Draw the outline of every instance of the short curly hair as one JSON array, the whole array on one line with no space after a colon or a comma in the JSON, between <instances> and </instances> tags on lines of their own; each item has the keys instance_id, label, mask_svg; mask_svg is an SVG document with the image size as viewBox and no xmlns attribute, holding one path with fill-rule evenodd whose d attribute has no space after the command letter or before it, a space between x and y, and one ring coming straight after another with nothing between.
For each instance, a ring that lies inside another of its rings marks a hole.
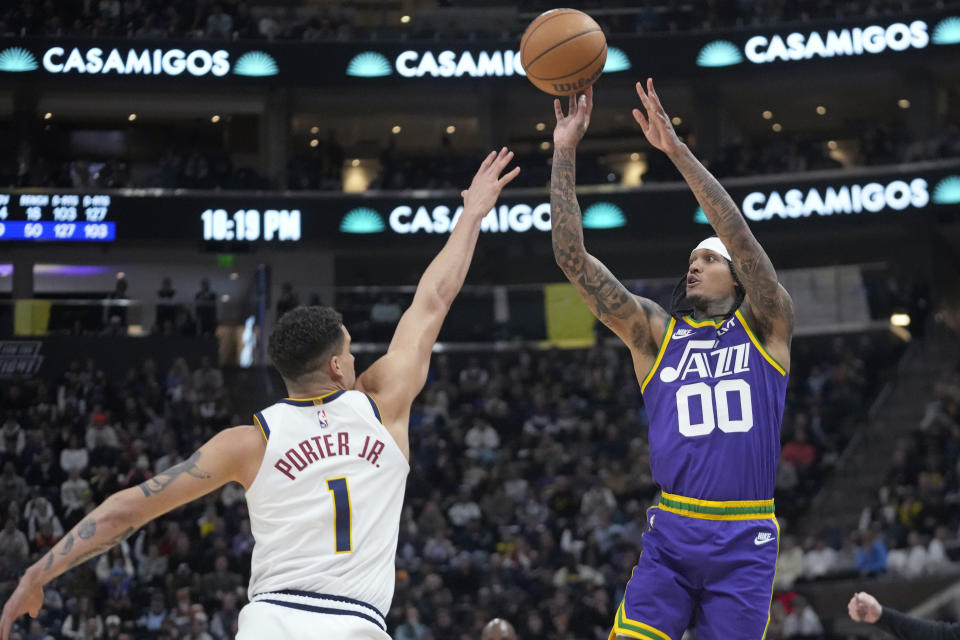
<instances>
[{"instance_id":1,"label":"short curly hair","mask_svg":"<svg viewBox=\"0 0 960 640\"><path fill-rule=\"evenodd\" d=\"M342 315L332 308L323 306L302 306L285 313L275 326L270 336L268 351L271 360L283 378L296 380L322 367L331 356L340 351L344 341Z\"/></svg>"}]
</instances>

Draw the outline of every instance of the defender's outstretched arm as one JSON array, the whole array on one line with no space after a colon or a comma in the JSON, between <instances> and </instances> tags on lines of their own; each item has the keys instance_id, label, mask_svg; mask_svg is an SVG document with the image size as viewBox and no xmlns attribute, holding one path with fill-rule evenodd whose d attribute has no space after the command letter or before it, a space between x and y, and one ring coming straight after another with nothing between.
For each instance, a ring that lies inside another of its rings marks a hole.
<instances>
[{"instance_id":1,"label":"defender's outstretched arm","mask_svg":"<svg viewBox=\"0 0 960 640\"><path fill-rule=\"evenodd\" d=\"M468 189L462 192L464 209L446 244L423 273L411 305L401 317L387 352L357 379L357 388L371 394L380 405L383 421L406 455L409 451L407 428L410 405L425 383L431 354L443 322L464 281L474 253L483 217L494 207L502 189L519 174L519 166L500 177L513 157L513 152L504 147L498 152L491 152L483 162Z\"/></svg>"}]
</instances>

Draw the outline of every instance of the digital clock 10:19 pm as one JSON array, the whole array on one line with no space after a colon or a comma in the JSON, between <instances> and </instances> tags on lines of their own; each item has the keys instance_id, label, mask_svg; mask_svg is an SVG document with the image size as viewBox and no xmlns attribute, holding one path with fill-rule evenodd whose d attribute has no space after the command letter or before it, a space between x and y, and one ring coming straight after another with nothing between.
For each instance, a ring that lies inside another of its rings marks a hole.
<instances>
[{"instance_id":1,"label":"digital clock 10:19 pm","mask_svg":"<svg viewBox=\"0 0 960 640\"><path fill-rule=\"evenodd\" d=\"M202 228L202 237L204 241L228 241L245 242L268 241L295 242L301 240L301 212L297 209L267 209L262 212L255 209L239 209L231 214L222 209L207 209L201 214Z\"/></svg>"}]
</instances>

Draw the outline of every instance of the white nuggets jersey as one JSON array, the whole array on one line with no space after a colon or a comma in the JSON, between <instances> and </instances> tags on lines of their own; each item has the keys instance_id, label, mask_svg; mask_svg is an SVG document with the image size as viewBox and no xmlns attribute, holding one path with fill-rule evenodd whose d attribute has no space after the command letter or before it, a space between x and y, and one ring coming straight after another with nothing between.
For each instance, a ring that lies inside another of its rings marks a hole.
<instances>
[{"instance_id":1,"label":"white nuggets jersey","mask_svg":"<svg viewBox=\"0 0 960 640\"><path fill-rule=\"evenodd\" d=\"M407 459L382 423L374 400L360 391L339 391L316 399L286 399L254 415L268 443L260 469L246 494L254 543L249 592L251 602L266 602L303 610L365 618L386 631L384 616L390 608L395 584L395 559L406 478L410 469Z\"/></svg>"}]
</instances>

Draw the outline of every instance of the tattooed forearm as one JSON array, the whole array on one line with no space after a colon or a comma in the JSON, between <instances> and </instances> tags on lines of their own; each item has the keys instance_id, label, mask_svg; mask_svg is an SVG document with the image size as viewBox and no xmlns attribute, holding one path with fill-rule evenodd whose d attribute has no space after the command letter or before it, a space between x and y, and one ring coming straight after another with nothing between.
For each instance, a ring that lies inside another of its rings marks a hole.
<instances>
[{"instance_id":1,"label":"tattooed forearm","mask_svg":"<svg viewBox=\"0 0 960 640\"><path fill-rule=\"evenodd\" d=\"M745 234L753 237L746 222L735 203L723 187L697 159L688 148L683 147L682 152L670 156L700 203L709 222L717 234L726 244L745 239Z\"/></svg>"},{"instance_id":2,"label":"tattooed forearm","mask_svg":"<svg viewBox=\"0 0 960 640\"><path fill-rule=\"evenodd\" d=\"M681 173L695 195L713 229L730 251L735 270L750 298L751 303L761 318L782 319L792 324L792 307L787 296L781 294L776 272L769 258L750 230L745 219L736 204L719 182L696 158L688 148L683 147L680 152L671 155L671 159Z\"/></svg>"},{"instance_id":3,"label":"tattooed forearm","mask_svg":"<svg viewBox=\"0 0 960 640\"><path fill-rule=\"evenodd\" d=\"M43 582L47 582L66 571L75 567L89 559L99 555L131 536L137 529L132 526L108 539L97 540L96 537L99 532L102 538L109 534L110 526L105 533L103 527L99 527L96 519L91 515L81 522L77 527L70 531L59 546L59 554L56 546L48 552L46 561L41 568L39 563L30 571L41 571ZM62 559L60 564L56 563L58 557Z\"/></svg>"},{"instance_id":4,"label":"tattooed forearm","mask_svg":"<svg viewBox=\"0 0 960 640\"><path fill-rule=\"evenodd\" d=\"M583 239L581 213L575 191L575 150L556 148L554 154L551 177L551 198L552 240L554 254L557 262L566 275L576 274L582 269L586 254Z\"/></svg>"},{"instance_id":5,"label":"tattooed forearm","mask_svg":"<svg viewBox=\"0 0 960 640\"><path fill-rule=\"evenodd\" d=\"M558 265L596 316L608 326L615 325L616 329L627 329L625 321L638 322L646 326L645 318L637 316L638 309L636 299L603 264L587 253L584 245L581 214L575 191L575 151L571 149L557 148L554 154L551 179L551 200L552 240L554 255ZM645 336L645 332L629 330L631 342L637 340L632 336Z\"/></svg>"},{"instance_id":6,"label":"tattooed forearm","mask_svg":"<svg viewBox=\"0 0 960 640\"><path fill-rule=\"evenodd\" d=\"M101 543L81 554L76 558L71 561L67 569L71 569L81 564L91 558L101 554L123 541L129 538L137 529L133 527L130 527L123 532L115 536L111 539Z\"/></svg>"},{"instance_id":7,"label":"tattooed forearm","mask_svg":"<svg viewBox=\"0 0 960 640\"><path fill-rule=\"evenodd\" d=\"M158 474L152 478L140 484L139 487L147 498L154 494L160 493L176 480L179 477L185 473L197 479L206 479L211 477L210 474L200 469L197 464L201 456L201 451L196 451L190 458Z\"/></svg>"},{"instance_id":8,"label":"tattooed forearm","mask_svg":"<svg viewBox=\"0 0 960 640\"><path fill-rule=\"evenodd\" d=\"M78 526L77 531L78 536L82 539L89 539L96 533L96 520L89 518L84 521Z\"/></svg>"}]
</instances>

